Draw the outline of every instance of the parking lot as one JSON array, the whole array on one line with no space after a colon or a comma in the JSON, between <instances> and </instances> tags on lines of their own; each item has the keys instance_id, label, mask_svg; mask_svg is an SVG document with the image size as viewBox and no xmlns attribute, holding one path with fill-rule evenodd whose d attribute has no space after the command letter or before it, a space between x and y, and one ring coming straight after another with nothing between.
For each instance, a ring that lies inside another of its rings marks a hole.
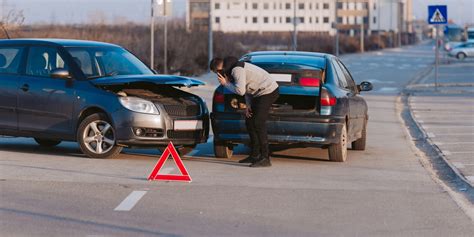
<instances>
[{"instance_id":1,"label":"parking lot","mask_svg":"<svg viewBox=\"0 0 474 237\"><path fill-rule=\"evenodd\" d=\"M422 166L406 129L402 124L397 107L397 95L414 76L433 62L432 45L415 46L356 55L347 55L342 58L358 83L367 79L374 84L374 91L363 94L369 105L368 145L365 151L349 151L347 163L328 162L327 149L304 148L275 151L272 155L273 167L256 169L236 162L247 155L249 148L239 145L231 159L215 159L212 148L212 139L201 145L183 159L193 181L189 183L151 182L146 179L160 155L158 149L137 150L127 149L116 159L103 160L86 158L75 143L66 142L54 148L47 149L38 147L32 139L0 137L0 184L1 194L0 213L2 217L0 228L4 236L234 236L381 236L470 236L474 231L472 221L445 190L434 181L432 175ZM209 76L203 76L208 86L191 90L206 99L207 105L211 105L212 91L217 82ZM178 172L171 162L167 162L164 172L172 174Z\"/></svg>"}]
</instances>

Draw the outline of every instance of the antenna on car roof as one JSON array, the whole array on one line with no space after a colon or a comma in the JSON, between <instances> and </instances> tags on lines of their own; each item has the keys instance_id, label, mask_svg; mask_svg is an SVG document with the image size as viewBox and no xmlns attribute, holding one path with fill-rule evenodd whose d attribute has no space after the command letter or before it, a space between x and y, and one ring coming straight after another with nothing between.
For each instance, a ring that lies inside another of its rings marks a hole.
<instances>
[{"instance_id":1,"label":"antenna on car roof","mask_svg":"<svg viewBox=\"0 0 474 237\"><path fill-rule=\"evenodd\" d=\"M6 28L5 27L3 23L0 24L7 38L7 39L11 39Z\"/></svg>"}]
</instances>

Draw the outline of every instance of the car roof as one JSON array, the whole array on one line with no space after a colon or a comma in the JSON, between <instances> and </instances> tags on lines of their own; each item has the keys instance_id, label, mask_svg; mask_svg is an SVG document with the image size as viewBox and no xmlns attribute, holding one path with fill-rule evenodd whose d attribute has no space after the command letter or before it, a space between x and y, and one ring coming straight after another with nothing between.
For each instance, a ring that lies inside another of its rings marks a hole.
<instances>
[{"instance_id":1,"label":"car roof","mask_svg":"<svg viewBox=\"0 0 474 237\"><path fill-rule=\"evenodd\" d=\"M254 63L289 63L294 64L309 65L324 68L326 64L326 60L328 57L332 57L332 55L324 53L309 52L299 51L258 51L256 52L252 52L247 54L242 57L242 60L247 62Z\"/></svg>"},{"instance_id":2,"label":"car roof","mask_svg":"<svg viewBox=\"0 0 474 237\"><path fill-rule=\"evenodd\" d=\"M94 41L80 40L66 39L44 38L16 38L12 39L6 39L0 40L0 45L18 45L29 44L50 45L54 46L73 47L119 47L118 45L107 43Z\"/></svg>"}]
</instances>

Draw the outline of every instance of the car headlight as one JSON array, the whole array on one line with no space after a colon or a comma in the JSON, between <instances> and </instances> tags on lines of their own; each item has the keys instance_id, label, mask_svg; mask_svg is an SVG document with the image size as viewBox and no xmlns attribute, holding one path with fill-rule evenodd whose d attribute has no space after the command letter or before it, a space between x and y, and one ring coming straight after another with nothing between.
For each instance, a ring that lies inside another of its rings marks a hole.
<instances>
[{"instance_id":1,"label":"car headlight","mask_svg":"<svg viewBox=\"0 0 474 237\"><path fill-rule=\"evenodd\" d=\"M119 100L122 105L126 108L132 111L141 113L152 114L160 114L158 110L155 105L151 102L140 98L134 97L120 97Z\"/></svg>"}]
</instances>

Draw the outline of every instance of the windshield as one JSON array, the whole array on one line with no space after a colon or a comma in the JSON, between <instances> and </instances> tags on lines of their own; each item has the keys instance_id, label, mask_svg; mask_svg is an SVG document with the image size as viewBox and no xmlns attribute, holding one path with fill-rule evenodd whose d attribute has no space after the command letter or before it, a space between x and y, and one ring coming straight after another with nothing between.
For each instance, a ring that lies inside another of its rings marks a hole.
<instances>
[{"instance_id":1,"label":"windshield","mask_svg":"<svg viewBox=\"0 0 474 237\"><path fill-rule=\"evenodd\" d=\"M149 68L133 55L129 52L119 47L71 47L67 49L73 58L75 62L81 69L85 76L89 79L120 75L152 75L153 73Z\"/></svg>"}]
</instances>

